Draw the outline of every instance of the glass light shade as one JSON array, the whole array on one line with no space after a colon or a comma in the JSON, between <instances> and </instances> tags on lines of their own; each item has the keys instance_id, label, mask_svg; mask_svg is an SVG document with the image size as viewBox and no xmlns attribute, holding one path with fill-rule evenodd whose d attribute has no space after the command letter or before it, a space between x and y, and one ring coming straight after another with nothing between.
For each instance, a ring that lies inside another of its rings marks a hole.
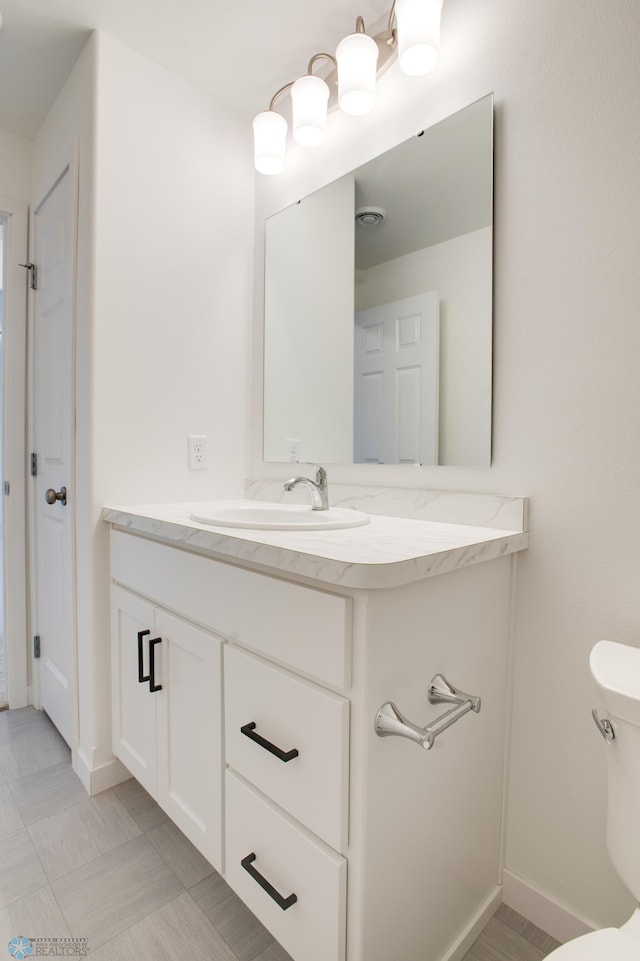
<instances>
[{"instance_id":1,"label":"glass light shade","mask_svg":"<svg viewBox=\"0 0 640 961\"><path fill-rule=\"evenodd\" d=\"M396 0L395 12L397 23L398 47L398 57L401 70L407 75L416 76L427 74L437 63L440 34L440 23L443 0Z\"/></svg>"},{"instance_id":2,"label":"glass light shade","mask_svg":"<svg viewBox=\"0 0 640 961\"><path fill-rule=\"evenodd\" d=\"M321 77L307 75L297 79L291 90L293 119L293 137L296 142L305 146L316 146L322 143L325 138L327 122L327 111L329 95L329 88L327 84Z\"/></svg>"},{"instance_id":3,"label":"glass light shade","mask_svg":"<svg viewBox=\"0 0 640 961\"><path fill-rule=\"evenodd\" d=\"M274 111L266 111L257 115L253 122L255 167L258 172L270 175L274 175L282 172L284 167L286 148L286 138L288 127L286 120L282 115Z\"/></svg>"},{"instance_id":4,"label":"glass light shade","mask_svg":"<svg viewBox=\"0 0 640 961\"><path fill-rule=\"evenodd\" d=\"M376 42L365 33L355 33L344 38L339 44L336 51L336 58L338 66L338 95L340 108L346 113L352 115L363 115L373 109L374 103L378 48Z\"/></svg>"}]
</instances>

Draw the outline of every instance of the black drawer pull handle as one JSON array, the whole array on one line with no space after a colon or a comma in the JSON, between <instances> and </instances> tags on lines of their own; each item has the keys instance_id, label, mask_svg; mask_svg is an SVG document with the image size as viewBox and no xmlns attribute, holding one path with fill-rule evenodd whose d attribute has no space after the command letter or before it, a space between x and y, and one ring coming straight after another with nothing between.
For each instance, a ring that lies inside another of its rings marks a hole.
<instances>
[{"instance_id":1,"label":"black drawer pull handle","mask_svg":"<svg viewBox=\"0 0 640 961\"><path fill-rule=\"evenodd\" d=\"M143 657L143 638L150 634L150 630L144 630L137 633L138 645L138 682L143 683L150 680L150 676L144 674Z\"/></svg>"},{"instance_id":2,"label":"black drawer pull handle","mask_svg":"<svg viewBox=\"0 0 640 961\"><path fill-rule=\"evenodd\" d=\"M277 904L284 911L297 902L297 895L294 893L285 898L260 874L256 868L252 866L256 858L256 854L252 853L241 859L241 865L250 875Z\"/></svg>"},{"instance_id":3,"label":"black drawer pull handle","mask_svg":"<svg viewBox=\"0 0 640 961\"><path fill-rule=\"evenodd\" d=\"M158 637L149 641L149 655L150 659L149 674L149 690L153 693L162 690L162 684L155 684L155 648L157 644L161 643L162 637Z\"/></svg>"},{"instance_id":4,"label":"black drawer pull handle","mask_svg":"<svg viewBox=\"0 0 640 961\"><path fill-rule=\"evenodd\" d=\"M251 722L240 727L241 733L255 742L282 761L286 763L299 755L298 749L293 749L286 752L282 750L255 732L256 722Z\"/></svg>"}]
</instances>

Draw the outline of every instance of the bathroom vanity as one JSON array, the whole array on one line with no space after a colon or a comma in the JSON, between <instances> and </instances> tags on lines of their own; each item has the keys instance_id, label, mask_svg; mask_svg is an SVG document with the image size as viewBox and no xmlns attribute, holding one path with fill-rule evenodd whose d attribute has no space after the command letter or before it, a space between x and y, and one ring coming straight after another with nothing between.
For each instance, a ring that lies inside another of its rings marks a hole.
<instances>
[{"instance_id":1,"label":"bathroom vanity","mask_svg":"<svg viewBox=\"0 0 640 961\"><path fill-rule=\"evenodd\" d=\"M503 777L508 706L510 615L515 553L528 545L524 525L505 529L373 515L369 525L350 530L286 532L216 529L188 520L194 505L104 509L111 526L113 736L115 753L296 961L441 961L460 958L500 901ZM389 701L420 726L442 714L444 707L427 702L428 684L438 672L458 687L483 698L480 713L470 712L438 737L431 751L400 737L378 737L373 725L380 706Z\"/></svg>"}]
</instances>

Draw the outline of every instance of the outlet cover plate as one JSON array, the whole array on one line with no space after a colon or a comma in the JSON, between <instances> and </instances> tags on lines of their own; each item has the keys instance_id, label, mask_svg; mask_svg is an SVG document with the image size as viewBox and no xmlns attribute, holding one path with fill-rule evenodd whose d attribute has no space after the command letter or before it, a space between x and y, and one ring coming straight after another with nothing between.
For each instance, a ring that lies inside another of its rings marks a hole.
<instances>
[{"instance_id":1,"label":"outlet cover plate","mask_svg":"<svg viewBox=\"0 0 640 961\"><path fill-rule=\"evenodd\" d=\"M188 447L188 467L190 471L203 470L208 470L207 459L207 435L187 435Z\"/></svg>"}]
</instances>

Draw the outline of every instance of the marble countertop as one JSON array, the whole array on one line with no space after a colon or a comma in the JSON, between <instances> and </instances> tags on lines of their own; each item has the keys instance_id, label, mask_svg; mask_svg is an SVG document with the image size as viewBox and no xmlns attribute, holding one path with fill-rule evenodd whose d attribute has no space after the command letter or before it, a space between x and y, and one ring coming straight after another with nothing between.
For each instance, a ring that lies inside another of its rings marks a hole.
<instances>
[{"instance_id":1,"label":"marble countertop","mask_svg":"<svg viewBox=\"0 0 640 961\"><path fill-rule=\"evenodd\" d=\"M528 546L528 532L371 514L370 525L345 530L291 531L264 531L214 527L190 521L190 513L204 508L202 502L159 505L104 507L103 519L117 527L218 558L253 565L349 588L377 589L395 587L523 550Z\"/></svg>"}]
</instances>

